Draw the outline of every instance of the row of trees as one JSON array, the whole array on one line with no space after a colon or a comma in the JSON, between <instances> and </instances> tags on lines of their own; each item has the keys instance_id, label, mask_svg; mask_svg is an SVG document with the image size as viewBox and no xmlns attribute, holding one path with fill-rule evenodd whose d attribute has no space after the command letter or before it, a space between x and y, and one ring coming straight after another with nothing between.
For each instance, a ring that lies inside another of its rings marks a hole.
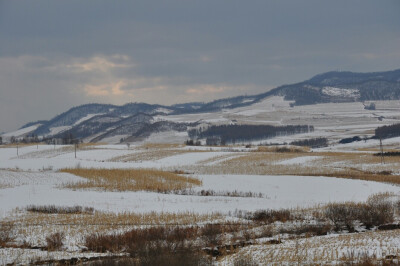
<instances>
[{"instance_id":1,"label":"row of trees","mask_svg":"<svg viewBox=\"0 0 400 266\"><path fill-rule=\"evenodd\" d=\"M388 138L400 136L400 122L399 124L395 124L386 126L379 127L375 129L375 137L385 139L383 138Z\"/></svg>"},{"instance_id":2,"label":"row of trees","mask_svg":"<svg viewBox=\"0 0 400 266\"><path fill-rule=\"evenodd\" d=\"M189 137L192 139L205 138L210 142L220 142L213 144L227 143L225 144L240 142L253 141L282 136L312 132L314 131L314 126L302 125L274 126L268 125L220 125L218 126L212 126L205 129L193 129L188 131Z\"/></svg>"},{"instance_id":3,"label":"row of trees","mask_svg":"<svg viewBox=\"0 0 400 266\"><path fill-rule=\"evenodd\" d=\"M324 147L328 146L328 140L329 139L320 137L321 138L314 138L302 140L299 140L291 142L291 145L301 146L305 146L313 148Z\"/></svg>"}]
</instances>

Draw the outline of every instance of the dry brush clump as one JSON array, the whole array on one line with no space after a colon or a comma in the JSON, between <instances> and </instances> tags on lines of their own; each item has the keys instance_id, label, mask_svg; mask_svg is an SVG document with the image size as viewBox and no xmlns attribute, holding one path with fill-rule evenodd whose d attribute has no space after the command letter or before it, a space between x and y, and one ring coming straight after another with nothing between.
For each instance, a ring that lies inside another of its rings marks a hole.
<instances>
[{"instance_id":1,"label":"dry brush clump","mask_svg":"<svg viewBox=\"0 0 400 266\"><path fill-rule=\"evenodd\" d=\"M92 207L72 206L74 207L63 206L47 205L46 205L29 205L26 209L27 211L32 212L48 214L93 214L94 212L94 208Z\"/></svg>"},{"instance_id":2,"label":"dry brush clump","mask_svg":"<svg viewBox=\"0 0 400 266\"><path fill-rule=\"evenodd\" d=\"M389 201L387 201L378 195L376 195L369 198L366 203L354 203L350 202L340 203L334 203L328 204L325 211L325 215L333 224L337 232L344 228L350 232L354 232L354 226L357 221L363 224L367 229L394 221L394 205Z\"/></svg>"},{"instance_id":3,"label":"dry brush clump","mask_svg":"<svg viewBox=\"0 0 400 266\"><path fill-rule=\"evenodd\" d=\"M134 229L124 233L107 235L103 234L94 234L86 237L85 244L88 249L92 251L101 252L109 251L114 252L127 252L131 258L137 259L131 261L133 265L210 265L211 261L204 256L198 247L193 246L192 241L199 236L199 227L152 227L143 229Z\"/></svg>"},{"instance_id":4,"label":"dry brush clump","mask_svg":"<svg viewBox=\"0 0 400 266\"><path fill-rule=\"evenodd\" d=\"M8 243L14 240L15 238L15 229L13 224L11 223L2 223L4 222L0 223L0 247L6 247Z\"/></svg>"},{"instance_id":5,"label":"dry brush clump","mask_svg":"<svg viewBox=\"0 0 400 266\"><path fill-rule=\"evenodd\" d=\"M332 226L329 224L302 224L291 228L287 228L283 227L279 229L279 233L281 234L298 235L303 235L306 237L319 236L326 235L330 232L332 231Z\"/></svg>"},{"instance_id":6,"label":"dry brush clump","mask_svg":"<svg viewBox=\"0 0 400 266\"><path fill-rule=\"evenodd\" d=\"M62 248L64 239L65 237L65 233L63 232L56 232L46 237L46 247L48 251L54 251L59 250Z\"/></svg>"},{"instance_id":7,"label":"dry brush clump","mask_svg":"<svg viewBox=\"0 0 400 266\"><path fill-rule=\"evenodd\" d=\"M247 214L247 219L249 219L257 223L261 223L266 224L273 223L277 221L282 222L293 220L295 218L291 215L291 211L288 209L282 209L280 210L259 210L251 214Z\"/></svg>"},{"instance_id":8,"label":"dry brush clump","mask_svg":"<svg viewBox=\"0 0 400 266\"><path fill-rule=\"evenodd\" d=\"M227 197L237 197L258 198L266 198L265 194L260 192L261 193L252 192L250 191L246 192L234 190L235 191L216 191L211 189L205 190L196 191L191 189L184 189L182 190L172 191L173 194L182 195L204 196Z\"/></svg>"},{"instance_id":9,"label":"dry brush clump","mask_svg":"<svg viewBox=\"0 0 400 266\"><path fill-rule=\"evenodd\" d=\"M148 169L85 169L82 168L78 169L63 169L60 171L76 175L88 179L87 181L65 184L65 187L73 189L87 189L94 188L103 189L109 191L141 191L166 192L191 188L202 184L201 180L191 177L186 177L173 173L164 171Z\"/></svg>"},{"instance_id":10,"label":"dry brush clump","mask_svg":"<svg viewBox=\"0 0 400 266\"><path fill-rule=\"evenodd\" d=\"M141 213L125 212L117 213L96 211L92 214L48 214L33 212L27 212L24 210L16 210L14 217L10 217L10 224L14 225L14 231L7 230L13 235L18 236L19 241L26 241L32 246L41 246L46 245L45 237L56 232L65 232L67 243L72 238L84 239L85 236L96 233L109 234L113 232L125 232L137 227L146 226L163 226L179 225L183 226L203 224L209 222L223 222L224 218L221 214L215 213L205 214L201 214L190 212L185 212L171 213L167 212L155 213L157 212Z\"/></svg>"}]
</instances>

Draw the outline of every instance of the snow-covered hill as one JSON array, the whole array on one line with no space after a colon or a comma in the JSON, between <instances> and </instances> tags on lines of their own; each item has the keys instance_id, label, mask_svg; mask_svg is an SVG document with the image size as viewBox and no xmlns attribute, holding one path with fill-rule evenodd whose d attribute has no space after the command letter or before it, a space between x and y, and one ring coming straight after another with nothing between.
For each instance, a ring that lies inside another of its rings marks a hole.
<instances>
[{"instance_id":1,"label":"snow-covered hill","mask_svg":"<svg viewBox=\"0 0 400 266\"><path fill-rule=\"evenodd\" d=\"M113 141L124 139L131 141L143 140L154 134L165 132L176 132L181 136L180 132L185 132L188 128L200 125L245 124L296 125L302 124L313 125L322 136L333 135L325 131L320 132L321 127L326 128L359 124L364 129L366 124L369 131L379 125L397 122L397 109L388 111L385 104L379 104L377 110L365 110L362 102L391 101L400 100L400 70L372 73L330 72L318 75L306 81L290 85L284 85L258 95L240 96L216 100L208 103L202 103L198 102L165 106L156 104L136 103L130 103L120 106L105 104L88 104L72 108L48 121L31 122L14 132L9 132L2 135L4 141L9 141L12 137L21 138L25 136L34 134L45 138L62 138L67 135L87 141ZM334 130L335 138L343 136ZM361 134L371 134L366 130L361 130Z\"/></svg>"}]
</instances>

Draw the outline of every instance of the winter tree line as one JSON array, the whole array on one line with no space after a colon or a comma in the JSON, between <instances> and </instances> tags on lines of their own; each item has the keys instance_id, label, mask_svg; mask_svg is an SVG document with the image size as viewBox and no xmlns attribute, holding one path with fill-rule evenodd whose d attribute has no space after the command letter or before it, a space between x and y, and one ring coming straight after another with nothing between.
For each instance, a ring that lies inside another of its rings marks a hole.
<instances>
[{"instance_id":1,"label":"winter tree line","mask_svg":"<svg viewBox=\"0 0 400 266\"><path fill-rule=\"evenodd\" d=\"M400 122L399 124L395 124L386 126L379 127L375 129L375 137L384 139L387 138L396 137L400 136Z\"/></svg>"},{"instance_id":2,"label":"winter tree line","mask_svg":"<svg viewBox=\"0 0 400 266\"><path fill-rule=\"evenodd\" d=\"M214 125L207 128L194 129L188 130L189 137L192 139L206 139L206 143L210 145L227 144L239 142L255 141L274 137L313 132L314 126L302 125L273 126L271 125Z\"/></svg>"}]
</instances>

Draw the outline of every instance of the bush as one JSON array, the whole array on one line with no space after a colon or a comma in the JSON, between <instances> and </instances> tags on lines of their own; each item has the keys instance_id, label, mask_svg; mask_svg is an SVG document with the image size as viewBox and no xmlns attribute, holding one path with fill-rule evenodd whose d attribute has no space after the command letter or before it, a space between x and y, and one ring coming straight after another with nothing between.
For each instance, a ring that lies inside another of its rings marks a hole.
<instances>
[{"instance_id":1,"label":"bush","mask_svg":"<svg viewBox=\"0 0 400 266\"><path fill-rule=\"evenodd\" d=\"M217 224L206 224L201 230L201 234L206 243L206 245L213 247L220 245L221 245L221 235L223 232L224 231L222 226Z\"/></svg>"},{"instance_id":2,"label":"bush","mask_svg":"<svg viewBox=\"0 0 400 266\"><path fill-rule=\"evenodd\" d=\"M14 227L12 224L8 223L1 223L0 226L0 247L6 247L7 243L14 240L15 236Z\"/></svg>"},{"instance_id":3,"label":"bush","mask_svg":"<svg viewBox=\"0 0 400 266\"><path fill-rule=\"evenodd\" d=\"M357 205L353 203L332 203L327 206L325 213L326 218L330 220L334 225L336 230L338 231L342 229L342 227L346 227L346 229L350 232L354 232L354 223L357 218Z\"/></svg>"},{"instance_id":4,"label":"bush","mask_svg":"<svg viewBox=\"0 0 400 266\"><path fill-rule=\"evenodd\" d=\"M85 242L85 246L90 250L97 252L119 252L124 250L128 250L133 255L146 245L147 243L159 241L166 243L173 243L180 246L186 240L195 238L198 234L198 228L194 227L188 227L184 228L178 227L171 228L163 227L152 227L154 228L136 229L120 234L113 234L109 235L103 234L93 234L86 237Z\"/></svg>"},{"instance_id":5,"label":"bush","mask_svg":"<svg viewBox=\"0 0 400 266\"><path fill-rule=\"evenodd\" d=\"M386 200L379 195L373 195L368 199L366 203L357 204L353 203L333 203L328 205L325 214L326 218L332 221L335 227L335 230L339 230L345 227L350 232L354 232L354 222L357 220L363 224L368 229L374 226L378 226L387 223L393 222L394 216L394 207L392 203Z\"/></svg>"},{"instance_id":6,"label":"bush","mask_svg":"<svg viewBox=\"0 0 400 266\"><path fill-rule=\"evenodd\" d=\"M301 235L303 234L308 237L315 236L327 235L331 230L332 226L328 224L316 225L304 224L293 228L287 229L283 228L279 230L279 233L285 234L284 233L297 235Z\"/></svg>"},{"instance_id":7,"label":"bush","mask_svg":"<svg viewBox=\"0 0 400 266\"><path fill-rule=\"evenodd\" d=\"M374 226L378 226L387 223L393 222L394 218L394 207L392 203L387 201L378 195L376 195L369 198L366 204L361 205L362 207L358 217L360 221L365 225L367 229L369 229Z\"/></svg>"},{"instance_id":8,"label":"bush","mask_svg":"<svg viewBox=\"0 0 400 266\"><path fill-rule=\"evenodd\" d=\"M189 243L192 241L186 241L198 237L199 231L197 227L188 227L184 228L178 227L173 228L161 227L143 229L134 229L125 233L108 235L94 234L87 237L85 241L87 248L92 251L99 252L128 252L132 258L138 259L135 261L131 260L132 265L210 265L210 261L206 258ZM122 265L129 265L125 264L122 261Z\"/></svg>"},{"instance_id":9,"label":"bush","mask_svg":"<svg viewBox=\"0 0 400 266\"><path fill-rule=\"evenodd\" d=\"M26 209L27 211L34 212L49 214L80 214L84 213L89 214L93 214L94 210L94 208L90 207L83 207L79 206L67 207L63 206L47 205L39 206L33 205L29 205Z\"/></svg>"},{"instance_id":10,"label":"bush","mask_svg":"<svg viewBox=\"0 0 400 266\"><path fill-rule=\"evenodd\" d=\"M47 247L48 251L60 250L63 245L63 242L65 235L63 232L59 232L52 234L46 238Z\"/></svg>"},{"instance_id":11,"label":"bush","mask_svg":"<svg viewBox=\"0 0 400 266\"><path fill-rule=\"evenodd\" d=\"M195 141L191 139L186 141L185 140L185 145L190 146L201 146L201 144L200 140L197 140Z\"/></svg>"},{"instance_id":12,"label":"bush","mask_svg":"<svg viewBox=\"0 0 400 266\"><path fill-rule=\"evenodd\" d=\"M291 215L290 210L286 209L281 209L283 210L261 210L257 211L250 217L249 218L254 221L256 222L263 223L272 223L277 221L284 222L285 222L292 219Z\"/></svg>"}]
</instances>

